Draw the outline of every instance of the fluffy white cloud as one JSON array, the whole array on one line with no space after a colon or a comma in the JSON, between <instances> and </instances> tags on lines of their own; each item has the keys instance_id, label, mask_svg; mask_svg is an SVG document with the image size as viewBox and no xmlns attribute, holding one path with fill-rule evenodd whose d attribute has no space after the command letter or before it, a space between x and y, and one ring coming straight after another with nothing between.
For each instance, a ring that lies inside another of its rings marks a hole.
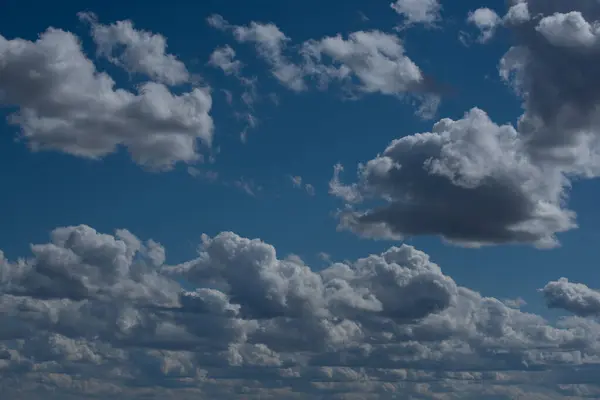
<instances>
[{"instance_id":1,"label":"fluffy white cloud","mask_svg":"<svg viewBox=\"0 0 600 400\"><path fill-rule=\"evenodd\" d=\"M98 49L98 54L106 57L113 63L122 67L130 72L143 74L156 81L171 85L181 84L190 81L190 75L184 63L177 59L174 55L166 53L167 45L165 36L151 32L135 29L133 24L130 20L118 21L109 25L100 24L95 13L78 13L79 18L91 25L92 35Z\"/></svg>"},{"instance_id":2,"label":"fluffy white cloud","mask_svg":"<svg viewBox=\"0 0 600 400\"><path fill-rule=\"evenodd\" d=\"M495 11L488 8L481 8L469 13L467 20L468 22L473 24L479 29L481 33L478 40L483 43L489 40L493 35L497 27L502 21Z\"/></svg>"},{"instance_id":3,"label":"fluffy white cloud","mask_svg":"<svg viewBox=\"0 0 600 400\"><path fill-rule=\"evenodd\" d=\"M224 46L218 48L214 50L210 57L209 61L209 65L219 68L227 75L238 75L243 65L239 60L235 60L236 53L235 53L234 49L229 46Z\"/></svg>"},{"instance_id":4,"label":"fluffy white cloud","mask_svg":"<svg viewBox=\"0 0 600 400\"><path fill-rule=\"evenodd\" d=\"M459 286L422 252L406 245L351 262L332 264L316 273L296 257L278 259L275 248L261 241L243 238L229 231L210 238L205 236L197 258L175 266L165 265L165 249L154 241L143 242L124 229L113 235L100 234L88 226L56 228L49 244L32 246L32 256L13 263L0 256L0 370L5 378L0 381L0 388L8 397L33 398L48 395L64 397L118 396L128 398L238 398L241 392L248 398L380 398L396 394L448 399L489 396L526 396L530 398L553 399L569 393L576 398L597 394L600 324L592 319L567 317L554 326L540 317L507 307L504 303Z\"/></svg>"},{"instance_id":5,"label":"fluffy white cloud","mask_svg":"<svg viewBox=\"0 0 600 400\"><path fill-rule=\"evenodd\" d=\"M405 53L402 43L397 36L377 31L358 31L350 34L347 39L339 35L306 42L303 46L303 52L308 59L308 73L320 77L326 84L331 80L351 80L355 77L361 83L356 86L358 90L370 93L377 92L389 95L397 95L419 89L423 83L424 79L420 69ZM332 63L327 63L323 58L329 58Z\"/></svg>"},{"instance_id":6,"label":"fluffy white cloud","mask_svg":"<svg viewBox=\"0 0 600 400\"><path fill-rule=\"evenodd\" d=\"M139 85L135 93L115 87L115 83L109 75L99 71L83 52L78 38L72 34L59 29L49 28L34 42L21 39L10 39L0 36L0 105L18 110L9 117L8 122L19 127L23 137L34 150L57 150L77 156L96 159L116 151L119 146L125 147L137 163L153 168L168 168L178 162L194 162L198 157L198 141L211 144L213 131L213 121L209 114L212 104L209 88L196 88L181 94L172 94L164 84L153 82L146 82Z\"/></svg>"},{"instance_id":7,"label":"fluffy white cloud","mask_svg":"<svg viewBox=\"0 0 600 400\"><path fill-rule=\"evenodd\" d=\"M563 208L564 189L567 182L559 170L541 167L531 162L515 129L510 125L496 125L481 109L472 109L460 120L443 119L434 125L432 132L414 134L393 141L381 155L359 167L359 181L351 185L345 185L340 182L340 166L336 166L334 177L330 184L330 192L351 204L373 199L384 202L364 211L347 210L341 213L341 228L348 229L368 237L400 238L417 235L441 235L447 240L465 245L475 246L496 243L532 243L541 247L557 245L555 234L575 227L573 212Z\"/></svg>"},{"instance_id":8,"label":"fluffy white cloud","mask_svg":"<svg viewBox=\"0 0 600 400\"><path fill-rule=\"evenodd\" d=\"M419 24L423 24L430 25L440 20L441 18L440 14L442 7L438 0L397 0L390 5L396 12L404 17L406 25Z\"/></svg>"}]
</instances>

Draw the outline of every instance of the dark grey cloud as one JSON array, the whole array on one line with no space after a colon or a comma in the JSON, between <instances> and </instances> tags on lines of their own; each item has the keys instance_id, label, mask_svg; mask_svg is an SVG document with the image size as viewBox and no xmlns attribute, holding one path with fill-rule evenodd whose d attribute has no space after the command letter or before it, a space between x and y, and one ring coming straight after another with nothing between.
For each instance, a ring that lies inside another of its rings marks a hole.
<instances>
[{"instance_id":1,"label":"dark grey cloud","mask_svg":"<svg viewBox=\"0 0 600 400\"><path fill-rule=\"evenodd\" d=\"M516 2L506 24L515 37L515 43L500 62L500 74L523 96L524 113L517 128L525 138L529 152L542 162L562 163L566 169L579 173L597 174L598 158L599 119L597 110L600 100L597 89L600 81L593 66L599 61L600 51L596 43L598 33L596 23L600 15L600 3L593 1L580 0L572 1L546 1L530 0ZM513 11L518 6L519 14ZM522 16L515 19L514 15Z\"/></svg>"},{"instance_id":2,"label":"dark grey cloud","mask_svg":"<svg viewBox=\"0 0 600 400\"><path fill-rule=\"evenodd\" d=\"M523 145L516 130L511 125L496 125L481 109L472 109L460 120L443 119L434 125L432 132L411 135L395 140L376 158L359 167L359 181L351 185L341 184L339 166L330 184L330 193L352 204L374 200L383 203L365 211L345 210L340 215L340 227L368 237L401 238L418 235L440 235L449 241L471 246L499 243L532 243L541 247L557 245L555 234L574 228L574 213L562 207L567 182L560 170L545 168L534 164L522 149Z\"/></svg>"},{"instance_id":3,"label":"dark grey cloud","mask_svg":"<svg viewBox=\"0 0 600 400\"><path fill-rule=\"evenodd\" d=\"M568 393L579 399L600 389L592 378L598 371L600 326L595 319L568 317L553 325L536 315L527 313L455 284L425 253L406 245L350 262L332 264L316 273L298 257L279 258L274 246L226 232L211 238L204 236L197 258L178 265L165 265L165 249L154 241L141 241L126 229L112 235L102 234L86 226L56 228L48 244L32 246L32 255L14 263L0 256L0 388L8 398L36 398L58 394L65 398L121 397L126 398L316 398L385 398L392 394L445 399L493 396L557 399ZM589 297L592 290L577 286L581 295Z\"/></svg>"}]
</instances>

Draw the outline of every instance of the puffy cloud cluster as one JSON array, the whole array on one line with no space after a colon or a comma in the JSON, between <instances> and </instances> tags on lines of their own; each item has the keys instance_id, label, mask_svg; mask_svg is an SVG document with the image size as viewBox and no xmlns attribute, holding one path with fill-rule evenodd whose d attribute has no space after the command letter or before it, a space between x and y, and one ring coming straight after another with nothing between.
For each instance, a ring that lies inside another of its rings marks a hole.
<instances>
[{"instance_id":1,"label":"puffy cloud cluster","mask_svg":"<svg viewBox=\"0 0 600 400\"><path fill-rule=\"evenodd\" d=\"M101 54L108 56L110 60L132 72L148 75L151 80L140 84L134 92L116 87L115 81L106 73L98 71L92 61L84 54L79 39L71 33L50 27L35 41L20 39L8 39L0 35L0 106L18 110L8 118L9 123L20 128L21 135L34 150L52 149L82 157L96 159L114 152L121 146L128 150L135 162L151 168L166 169L178 162L192 163L198 159L198 143L210 145L212 141L213 123L210 113L212 102L210 89L197 87L180 94L173 93L162 82L172 84L186 82L190 76L183 64L173 56L165 53L165 40L162 36L135 30L130 22L124 21L108 26L98 24L92 19L93 34ZM89 15L82 18L93 18Z\"/></svg>"},{"instance_id":2,"label":"puffy cloud cluster","mask_svg":"<svg viewBox=\"0 0 600 400\"><path fill-rule=\"evenodd\" d=\"M418 66L407 56L402 42L398 36L376 30L351 32L346 38L340 34L321 38L308 40L297 46L298 51L290 50L291 37L286 36L275 24L252 21L249 25L233 25L219 15L212 15L207 20L210 26L222 31L230 32L237 42L254 44L258 54L270 67L273 77L288 89L298 92L308 90L310 84L314 82L319 89L325 89L334 83L341 84L345 92L351 97L356 97L361 94L376 93L401 97L409 94L422 101L421 115L432 115L439 104L439 97L429 81Z\"/></svg>"},{"instance_id":3,"label":"puffy cloud cluster","mask_svg":"<svg viewBox=\"0 0 600 400\"><path fill-rule=\"evenodd\" d=\"M330 184L330 192L349 203L367 203L363 211L349 205L340 214L340 227L370 237L399 238L414 235L439 235L450 241L468 245L511 243L529 243L544 247L558 245L556 234L576 227L575 214L566 207L567 193L572 178L598 176L600 155L599 79L593 67L600 56L600 48L596 44L600 14L600 3L591 1L572 1L514 0L502 20L490 9L480 9L470 14L469 20L482 30L482 39L488 39L496 28L501 25L512 31L515 42L499 62L499 74L523 100L523 112L516 125L497 125L480 109L471 109L461 120L441 119L430 132L410 135L394 141L378 156L359 167L358 181L348 185L341 184L339 166Z\"/></svg>"},{"instance_id":4,"label":"puffy cloud cluster","mask_svg":"<svg viewBox=\"0 0 600 400\"><path fill-rule=\"evenodd\" d=\"M420 398L450 399L487 396L539 396L527 398L554 399L568 393L576 398L598 395L600 388L594 378L598 372L600 325L596 320L568 316L554 326L537 315L529 314L455 284L425 253L405 245L351 262L332 264L317 273L296 257L279 258L273 246L226 231L213 238L204 236L197 258L174 266L165 265L165 249L153 240L143 242L128 231L120 230L114 235L101 234L86 225L54 229L49 244L31 246L32 255L12 263L0 255L0 388L8 397L31 398L48 395L77 398L109 395L130 398L297 398L387 398L410 395ZM559 297L553 283L549 283L543 294Z\"/></svg>"}]
</instances>

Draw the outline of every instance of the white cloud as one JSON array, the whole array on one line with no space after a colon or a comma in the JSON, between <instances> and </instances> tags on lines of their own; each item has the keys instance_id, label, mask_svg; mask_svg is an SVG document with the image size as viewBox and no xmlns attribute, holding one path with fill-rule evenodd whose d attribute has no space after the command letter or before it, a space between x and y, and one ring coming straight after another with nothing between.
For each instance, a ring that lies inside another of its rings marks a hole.
<instances>
[{"instance_id":1,"label":"white cloud","mask_svg":"<svg viewBox=\"0 0 600 400\"><path fill-rule=\"evenodd\" d=\"M194 162L199 156L197 151L199 139L207 145L212 142L213 122L209 114L212 104L209 88L195 88L188 92L177 95L172 93L163 84L152 82L141 83L136 93L115 88L115 82L105 73L97 71L96 67L83 53L78 38L72 34L58 29L49 28L34 42L21 39L10 40L0 36L0 104L9 107L17 107L17 111L9 117L9 122L19 127L23 137L34 150L57 150L77 156L97 159L116 151L118 146L125 147L137 163L154 168L168 168L178 162Z\"/></svg>"},{"instance_id":2,"label":"white cloud","mask_svg":"<svg viewBox=\"0 0 600 400\"><path fill-rule=\"evenodd\" d=\"M442 7L438 0L397 0L390 5L396 12L404 17L406 25L421 24L430 25L440 20L441 16L440 14Z\"/></svg>"},{"instance_id":3,"label":"white cloud","mask_svg":"<svg viewBox=\"0 0 600 400\"><path fill-rule=\"evenodd\" d=\"M92 36L98 48L98 54L106 57L113 63L132 73L138 73L146 75L152 79L170 85L175 85L187 82L192 78L184 63L178 60L176 56L167 53L167 41L164 36L147 31L135 29L133 24L130 20L118 21L109 25L99 23L95 14L82 12L78 14L80 19L91 24Z\"/></svg>"},{"instance_id":4,"label":"white cloud","mask_svg":"<svg viewBox=\"0 0 600 400\"><path fill-rule=\"evenodd\" d=\"M0 388L8 398L37 398L48 393L62 397L119 396L133 399L150 393L157 398L238 398L242 389L247 398L298 398L333 397L380 398L394 393L432 398L455 398L497 396L557 399L568 393L596 395L597 391L600 327L596 320L569 316L552 325L539 316L508 307L501 302L459 286L424 253L406 245L351 262L333 263L316 273L297 257L278 258L275 248L259 240L246 239L228 231L211 238L204 236L197 258L174 266L165 265L165 250L154 241L143 242L125 229L113 235L100 234L88 226L56 228L49 244L32 246L32 256L15 263L0 257L0 371L11 378L0 380Z\"/></svg>"},{"instance_id":5,"label":"white cloud","mask_svg":"<svg viewBox=\"0 0 600 400\"><path fill-rule=\"evenodd\" d=\"M227 75L238 75L243 65L240 60L235 60L236 53L235 53L234 49L229 46L225 46L215 49L210 56L209 65L219 68Z\"/></svg>"},{"instance_id":6,"label":"white cloud","mask_svg":"<svg viewBox=\"0 0 600 400\"><path fill-rule=\"evenodd\" d=\"M481 32L478 41L484 43L491 39L494 34L496 29L502 22L502 21L495 11L488 8L479 8L474 11L469 13L467 20L470 23L475 25Z\"/></svg>"},{"instance_id":7,"label":"white cloud","mask_svg":"<svg viewBox=\"0 0 600 400\"><path fill-rule=\"evenodd\" d=\"M252 22L247 26L240 26L232 25L219 15L212 15L207 20L210 25L218 29L231 32L236 40L241 43L251 43L255 45L259 55L272 67L271 71L274 77L281 83L288 88L294 91L302 91L306 89L301 68L290 61L287 58L283 53L290 39L275 25L271 23L264 24L256 22Z\"/></svg>"}]
</instances>

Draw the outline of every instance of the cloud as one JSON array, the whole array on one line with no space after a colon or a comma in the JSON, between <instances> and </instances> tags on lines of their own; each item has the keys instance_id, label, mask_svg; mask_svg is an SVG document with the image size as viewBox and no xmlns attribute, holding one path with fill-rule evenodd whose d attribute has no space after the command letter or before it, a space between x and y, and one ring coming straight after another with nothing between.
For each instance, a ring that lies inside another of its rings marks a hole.
<instances>
[{"instance_id":1,"label":"cloud","mask_svg":"<svg viewBox=\"0 0 600 400\"><path fill-rule=\"evenodd\" d=\"M287 36L273 23L251 22L247 25L233 25L217 14L207 18L208 24L217 29L230 32L238 43L254 43L259 56L270 65L272 74L282 85L295 92L307 91L313 83L320 90L325 90L335 83L340 84L347 98L357 98L361 95L375 93L400 97L410 94L424 104L417 113L427 118L433 115L439 104L439 96L432 84L423 74L417 65L406 55L402 41L395 35L375 30L351 32L346 38L339 34L318 39L310 39L297 46L288 46L292 39Z\"/></svg>"},{"instance_id":2,"label":"cloud","mask_svg":"<svg viewBox=\"0 0 600 400\"><path fill-rule=\"evenodd\" d=\"M315 194L315 189L313 185L308 183L303 184L303 180L301 176L290 176L290 179L294 188L300 189L304 189L310 196L314 196Z\"/></svg>"},{"instance_id":3,"label":"cloud","mask_svg":"<svg viewBox=\"0 0 600 400\"><path fill-rule=\"evenodd\" d=\"M159 34L135 29L133 24L130 20L118 21L109 25L99 23L96 14L81 11L78 15L79 19L90 24L92 36L97 47L98 54L108 58L108 60L130 72L144 74L153 80L170 85L174 85L189 82L191 77L184 63L178 60L176 56L166 53L167 47L166 38Z\"/></svg>"},{"instance_id":4,"label":"cloud","mask_svg":"<svg viewBox=\"0 0 600 400\"><path fill-rule=\"evenodd\" d=\"M525 396L542 399L560 398L567 393L596 395L597 390L599 323L593 319L567 317L552 325L539 316L510 308L497 299L486 297L456 284L424 253L406 244L350 262L332 263L317 273L297 257L279 258L274 247L257 239L246 239L228 231L211 238L204 235L197 257L177 265L165 265L165 249L153 240L143 241L124 229L108 236L84 225L54 229L50 243L32 246L32 254L13 263L0 256L0 365L4 379L0 387L7 397L34 398L47 394L59 398L104 396L168 398L238 398L241 392L249 398L350 398L381 398L395 393L430 398L480 398L484 396Z\"/></svg>"},{"instance_id":5,"label":"cloud","mask_svg":"<svg viewBox=\"0 0 600 400\"><path fill-rule=\"evenodd\" d=\"M345 81L357 78L359 83L355 88L359 91L369 93L377 92L388 95L397 95L415 90L420 90L424 82L424 78L420 69L406 54L402 43L397 36L378 31L357 31L344 38L340 35L305 42L302 51L308 59L307 68L309 74L317 76L325 84L336 80ZM326 64L324 57L331 59L331 65Z\"/></svg>"},{"instance_id":6,"label":"cloud","mask_svg":"<svg viewBox=\"0 0 600 400\"><path fill-rule=\"evenodd\" d=\"M562 278L557 281L550 282L541 290L544 295L548 306L552 308L561 308L583 317L589 316L600 315L600 292L592 289L583 284L569 282L567 278Z\"/></svg>"},{"instance_id":7,"label":"cloud","mask_svg":"<svg viewBox=\"0 0 600 400\"><path fill-rule=\"evenodd\" d=\"M210 57L209 61L209 65L219 68L227 75L238 75L243 65L239 60L234 60L236 55L234 49L229 46L224 46L218 48L214 50Z\"/></svg>"},{"instance_id":8,"label":"cloud","mask_svg":"<svg viewBox=\"0 0 600 400\"><path fill-rule=\"evenodd\" d=\"M478 41L484 43L491 39L494 34L497 27L502 21L495 11L488 8L481 8L469 13L467 20L470 23L475 25L481 32Z\"/></svg>"},{"instance_id":9,"label":"cloud","mask_svg":"<svg viewBox=\"0 0 600 400\"><path fill-rule=\"evenodd\" d=\"M146 82L139 85L135 93L115 87L115 83L109 75L99 71L83 52L78 38L72 34L59 29L49 28L34 42L16 38L11 40L0 37L0 105L18 110L9 116L8 122L20 128L22 136L33 150L55 150L81 157L97 159L115 152L120 145L128 150L136 163L152 168L167 169L179 162L193 163L198 157L198 141L211 145L213 130L213 121L209 113L212 105L210 90L206 88L196 88L181 94L173 94L162 83Z\"/></svg>"},{"instance_id":10,"label":"cloud","mask_svg":"<svg viewBox=\"0 0 600 400\"><path fill-rule=\"evenodd\" d=\"M533 163L522 149L523 145L516 130L510 125L496 125L483 110L474 108L459 120L443 119L434 125L431 132L410 135L393 141L381 155L359 167L359 181L348 186L340 182L341 166L336 166L329 192L350 204L376 200L375 206L364 211L346 210L340 214L340 227L368 237L379 237L397 239L418 235L439 235L451 242L469 246L503 243L532 243L541 247L556 246L555 234L574 228L574 213L562 207L566 182L560 171L541 167Z\"/></svg>"},{"instance_id":11,"label":"cloud","mask_svg":"<svg viewBox=\"0 0 600 400\"><path fill-rule=\"evenodd\" d=\"M390 5L396 12L404 17L406 26L417 24L431 25L440 20L441 16L440 14L442 7L438 0L397 0Z\"/></svg>"},{"instance_id":12,"label":"cloud","mask_svg":"<svg viewBox=\"0 0 600 400\"><path fill-rule=\"evenodd\" d=\"M501 76L522 96L524 112L519 121L518 131L526 138L528 150L539 162L560 164L572 173L593 176L598 175L599 153L598 105L600 101L596 88L600 82L592 67L600 56L596 41L597 31L595 23L600 13L600 5L594 2L579 1L567 2L548 2L532 0L516 3L508 13L510 23L506 24L515 37L515 43L502 59L500 65ZM516 6L521 11L515 12Z\"/></svg>"},{"instance_id":13,"label":"cloud","mask_svg":"<svg viewBox=\"0 0 600 400\"><path fill-rule=\"evenodd\" d=\"M231 24L219 15L212 15L206 20L210 25L217 29L231 32L236 40L241 43L250 43L254 44L259 55L262 58L270 65L272 74L281 84L294 91L302 91L306 89L301 68L289 61L283 53L290 39L275 25L271 23L264 23L252 22L247 26L237 26Z\"/></svg>"}]
</instances>

